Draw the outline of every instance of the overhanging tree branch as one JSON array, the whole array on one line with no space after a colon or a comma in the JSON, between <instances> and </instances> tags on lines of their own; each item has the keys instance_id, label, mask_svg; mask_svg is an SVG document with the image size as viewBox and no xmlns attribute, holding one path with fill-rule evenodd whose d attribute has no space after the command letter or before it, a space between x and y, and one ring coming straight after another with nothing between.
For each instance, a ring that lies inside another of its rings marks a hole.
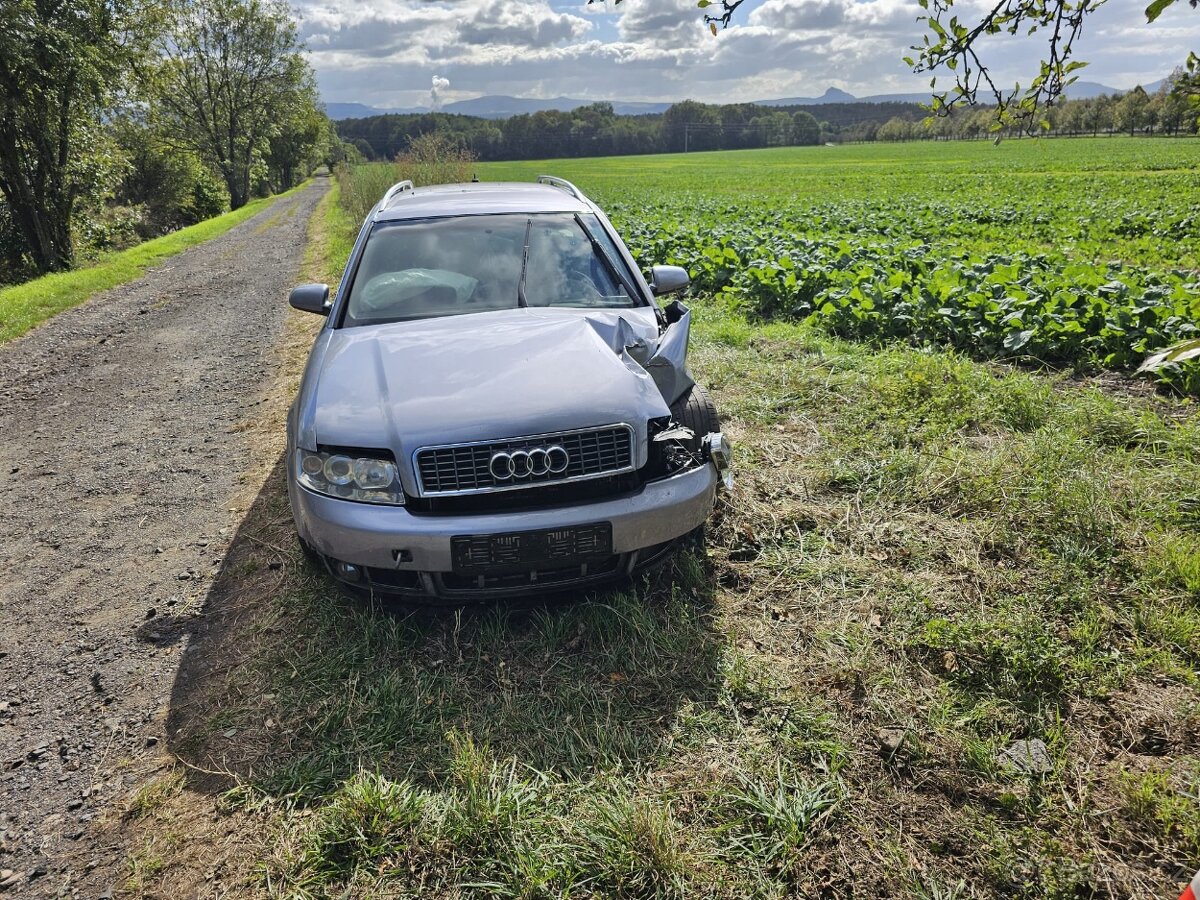
<instances>
[{"instance_id":1,"label":"overhanging tree branch","mask_svg":"<svg viewBox=\"0 0 1200 900\"><path fill-rule=\"evenodd\" d=\"M997 106L993 131L1016 127L1030 132L1048 125L1045 113L1079 77L1075 73L1087 64L1072 57L1087 20L1106 0L999 0L978 18L961 19L955 12L955 0L918 0L927 14L917 18L929 29L905 60L915 73L932 73L930 110L936 115L948 115L955 107L989 101ZM1045 40L1045 53L1037 72L1023 88L1019 82L1010 89L999 85L986 60L992 58L992 47L984 48L992 37L1026 39L1036 36ZM704 10L703 19L713 33L730 25L743 0L697 0L698 9ZM1200 95L1200 60L1189 60L1189 76L1175 85L1184 94ZM1152 0L1145 10L1148 24L1154 22L1168 7L1185 0ZM955 83L950 90L937 91L937 74L951 72ZM1200 0L1186 0L1193 9L1200 5Z\"/></svg>"}]
</instances>

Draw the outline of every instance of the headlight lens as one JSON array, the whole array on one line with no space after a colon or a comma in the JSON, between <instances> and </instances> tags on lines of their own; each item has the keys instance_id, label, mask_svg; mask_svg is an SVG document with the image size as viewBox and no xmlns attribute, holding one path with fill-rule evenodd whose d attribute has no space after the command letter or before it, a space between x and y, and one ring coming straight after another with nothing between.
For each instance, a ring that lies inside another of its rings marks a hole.
<instances>
[{"instance_id":1,"label":"headlight lens","mask_svg":"<svg viewBox=\"0 0 1200 900\"><path fill-rule=\"evenodd\" d=\"M391 462L375 459L359 459L354 461L352 469L352 479L360 489L381 490L387 488L394 480L396 476L395 466Z\"/></svg>"},{"instance_id":2,"label":"headlight lens","mask_svg":"<svg viewBox=\"0 0 1200 900\"><path fill-rule=\"evenodd\" d=\"M367 457L357 457L342 453L313 452L301 449L297 453L297 477L300 484L316 492L344 499L379 504L404 505L405 499L395 463L389 460Z\"/></svg>"},{"instance_id":3,"label":"headlight lens","mask_svg":"<svg viewBox=\"0 0 1200 900\"><path fill-rule=\"evenodd\" d=\"M353 479L353 467L355 461L348 457L340 455L328 456L324 461L322 475L327 482L336 486L342 486L350 484Z\"/></svg>"}]
</instances>

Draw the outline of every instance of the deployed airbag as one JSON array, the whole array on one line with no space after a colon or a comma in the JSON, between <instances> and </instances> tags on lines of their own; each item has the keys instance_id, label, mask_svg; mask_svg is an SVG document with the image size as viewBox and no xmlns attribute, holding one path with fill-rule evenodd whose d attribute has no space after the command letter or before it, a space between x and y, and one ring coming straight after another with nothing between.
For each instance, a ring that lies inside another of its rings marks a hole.
<instances>
[{"instance_id":1,"label":"deployed airbag","mask_svg":"<svg viewBox=\"0 0 1200 900\"><path fill-rule=\"evenodd\" d=\"M362 290L359 299L360 310L372 317L388 312L402 312L404 304L417 298L431 295L448 301L451 308L463 303L472 295L479 281L472 277L447 270L422 268L414 268L396 272L383 273L369 280Z\"/></svg>"}]
</instances>

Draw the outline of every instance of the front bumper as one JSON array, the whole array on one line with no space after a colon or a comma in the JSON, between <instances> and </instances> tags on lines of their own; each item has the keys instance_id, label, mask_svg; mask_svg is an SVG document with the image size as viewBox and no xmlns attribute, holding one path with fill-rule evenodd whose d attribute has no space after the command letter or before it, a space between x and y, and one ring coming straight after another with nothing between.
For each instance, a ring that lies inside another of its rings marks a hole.
<instances>
[{"instance_id":1,"label":"front bumper","mask_svg":"<svg viewBox=\"0 0 1200 900\"><path fill-rule=\"evenodd\" d=\"M535 591L575 588L627 575L661 558L672 543L702 525L712 510L718 478L715 466L710 463L646 484L637 493L603 501L532 510L464 515L415 514L403 508L351 502L318 494L297 485L289 473L288 488L294 517L301 540L326 561L335 577L348 581L336 563L347 563L363 569L361 586L388 592L454 597L519 595ZM530 571L525 578L465 578L454 573L451 545L454 536L494 534L575 527L598 522L612 523L612 558L604 565L546 572Z\"/></svg>"}]
</instances>

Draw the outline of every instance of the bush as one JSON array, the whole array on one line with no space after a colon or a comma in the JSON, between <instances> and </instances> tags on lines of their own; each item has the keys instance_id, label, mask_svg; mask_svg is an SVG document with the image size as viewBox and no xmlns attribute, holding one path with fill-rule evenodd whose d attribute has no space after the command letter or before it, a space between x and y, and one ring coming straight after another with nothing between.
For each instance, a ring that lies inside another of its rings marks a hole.
<instances>
[{"instance_id":1,"label":"bush","mask_svg":"<svg viewBox=\"0 0 1200 900\"><path fill-rule=\"evenodd\" d=\"M26 247L23 238L12 219L8 205L0 199L0 284L18 283L33 274L25 257Z\"/></svg>"},{"instance_id":2,"label":"bush","mask_svg":"<svg viewBox=\"0 0 1200 900\"><path fill-rule=\"evenodd\" d=\"M407 151L393 163L338 164L333 171L339 186L339 203L354 223L361 223L388 189L401 180L410 179L418 186L435 184L465 182L471 179L475 157L449 137L435 132L413 138Z\"/></svg>"},{"instance_id":3,"label":"bush","mask_svg":"<svg viewBox=\"0 0 1200 900\"><path fill-rule=\"evenodd\" d=\"M112 198L117 206L139 207L144 213L135 227L141 239L150 239L213 217L228 210L228 196L224 185L196 155L161 143L151 131L135 126L118 128L117 139L129 165Z\"/></svg>"},{"instance_id":4,"label":"bush","mask_svg":"<svg viewBox=\"0 0 1200 900\"><path fill-rule=\"evenodd\" d=\"M408 150L396 159L400 179L410 179L417 185L425 185L466 182L471 179L476 160L475 156L454 138L438 132L432 132L410 138Z\"/></svg>"},{"instance_id":5,"label":"bush","mask_svg":"<svg viewBox=\"0 0 1200 900\"><path fill-rule=\"evenodd\" d=\"M353 166L342 164L336 168L335 174L340 190L340 204L356 225L360 224L390 186L401 178L397 165L390 163L373 163Z\"/></svg>"},{"instance_id":6,"label":"bush","mask_svg":"<svg viewBox=\"0 0 1200 900\"><path fill-rule=\"evenodd\" d=\"M200 167L191 186L191 195L181 211L190 224L220 215L229 210L229 198L227 189L222 181L205 168Z\"/></svg>"},{"instance_id":7,"label":"bush","mask_svg":"<svg viewBox=\"0 0 1200 900\"><path fill-rule=\"evenodd\" d=\"M148 213L144 205L128 206L112 205L100 207L89 215L76 217L75 236L78 246L77 253L81 259L87 260L101 253L124 249L141 242L140 228Z\"/></svg>"}]
</instances>

